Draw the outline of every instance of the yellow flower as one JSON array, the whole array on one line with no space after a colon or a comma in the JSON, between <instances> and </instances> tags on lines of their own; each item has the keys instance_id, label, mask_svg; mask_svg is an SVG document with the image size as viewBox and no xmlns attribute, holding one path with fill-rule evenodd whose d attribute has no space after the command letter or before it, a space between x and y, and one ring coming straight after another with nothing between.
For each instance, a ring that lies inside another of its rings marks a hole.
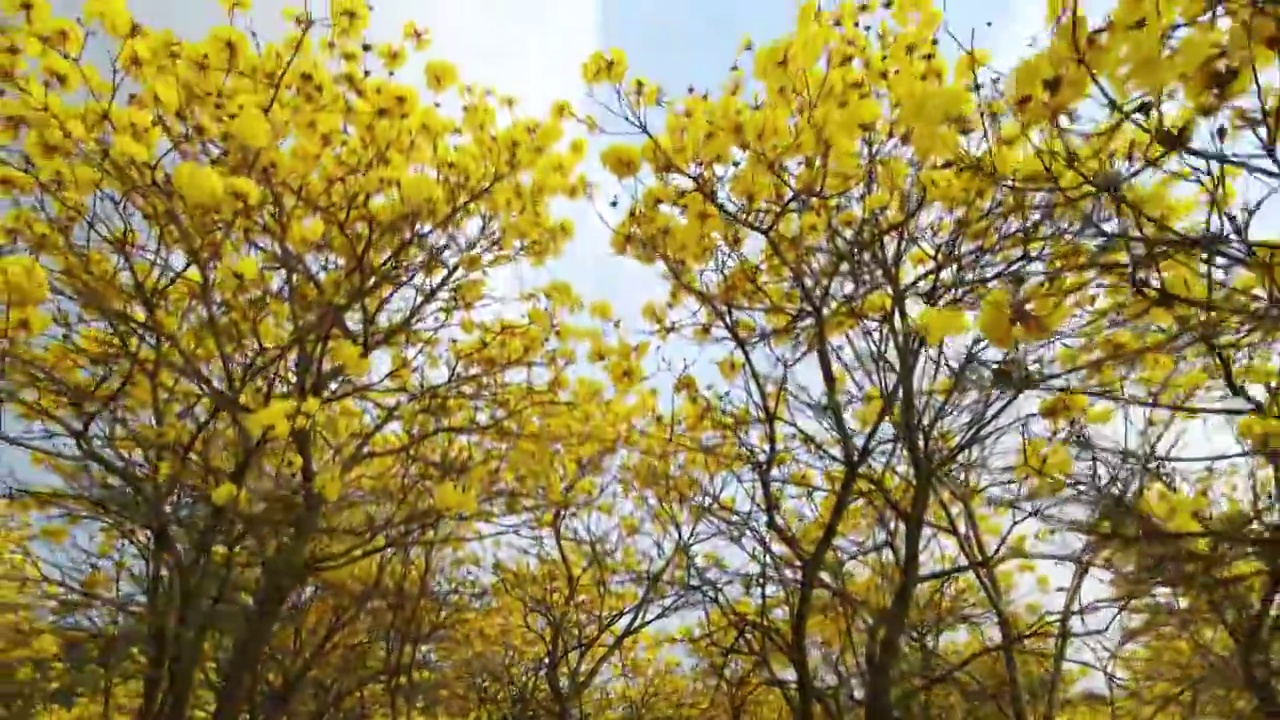
<instances>
[{"instance_id":1,"label":"yellow flower","mask_svg":"<svg viewBox=\"0 0 1280 720\"><path fill-rule=\"evenodd\" d=\"M1068 474L1074 469L1074 460L1068 448L1058 443L1051 443L1043 438L1032 438L1023 445L1021 461L1015 471L1018 476L1025 479L1040 477L1060 477Z\"/></svg>"},{"instance_id":2,"label":"yellow flower","mask_svg":"<svg viewBox=\"0 0 1280 720\"><path fill-rule=\"evenodd\" d=\"M322 401L320 398L312 396L307 398L301 405L299 409L300 413L307 416L312 416L316 414L322 405Z\"/></svg>"},{"instance_id":3,"label":"yellow flower","mask_svg":"<svg viewBox=\"0 0 1280 720\"><path fill-rule=\"evenodd\" d=\"M252 179L245 177L233 177L226 180L226 188L230 196L244 205L254 205L260 200L262 193L261 188Z\"/></svg>"},{"instance_id":4,"label":"yellow flower","mask_svg":"<svg viewBox=\"0 0 1280 720\"><path fill-rule=\"evenodd\" d=\"M362 376L368 373L369 367L369 362L360 346L353 342L344 338L338 338L331 341L329 347L329 356L333 362L345 372L353 376Z\"/></svg>"},{"instance_id":5,"label":"yellow flower","mask_svg":"<svg viewBox=\"0 0 1280 720\"><path fill-rule=\"evenodd\" d=\"M1089 408L1085 415L1085 422L1089 424L1101 424L1109 422L1115 416L1115 408L1107 405L1099 405Z\"/></svg>"},{"instance_id":6,"label":"yellow flower","mask_svg":"<svg viewBox=\"0 0 1280 720\"><path fill-rule=\"evenodd\" d=\"M409 43L415 52L421 52L426 50L430 44L430 32L425 28L420 28L416 23L409 21L403 26L402 37L405 42Z\"/></svg>"},{"instance_id":7,"label":"yellow flower","mask_svg":"<svg viewBox=\"0 0 1280 720\"><path fill-rule=\"evenodd\" d=\"M83 578L81 582L81 587L87 592L95 594L106 592L110 588L111 582L107 575L102 570L94 569L87 573Z\"/></svg>"},{"instance_id":8,"label":"yellow flower","mask_svg":"<svg viewBox=\"0 0 1280 720\"><path fill-rule=\"evenodd\" d=\"M403 46L393 43L383 43L378 46L376 50L376 54L382 62L385 69L390 72L394 72L404 65L407 59L407 55Z\"/></svg>"},{"instance_id":9,"label":"yellow flower","mask_svg":"<svg viewBox=\"0 0 1280 720\"><path fill-rule=\"evenodd\" d=\"M858 426L865 430L870 428L880 420L884 409L884 403L881 393L878 388L870 388L864 396L862 404L854 414L855 420Z\"/></svg>"},{"instance_id":10,"label":"yellow flower","mask_svg":"<svg viewBox=\"0 0 1280 720\"><path fill-rule=\"evenodd\" d=\"M876 291L864 298L861 304L861 310L863 314L872 317L880 316L887 312L892 308L893 298L888 292L882 290Z\"/></svg>"},{"instance_id":11,"label":"yellow flower","mask_svg":"<svg viewBox=\"0 0 1280 720\"><path fill-rule=\"evenodd\" d=\"M446 91L458 82L458 71L454 65L446 61L439 59L428 61L425 66L424 72L427 86L430 91L438 94Z\"/></svg>"},{"instance_id":12,"label":"yellow flower","mask_svg":"<svg viewBox=\"0 0 1280 720\"><path fill-rule=\"evenodd\" d=\"M225 184L220 174L214 169L203 164L194 162L182 162L174 168L172 178L175 188L186 202L195 207L215 207L220 204L225 194Z\"/></svg>"},{"instance_id":13,"label":"yellow flower","mask_svg":"<svg viewBox=\"0 0 1280 720\"><path fill-rule=\"evenodd\" d=\"M210 495L210 499L213 504L218 507L223 507L235 500L239 495L239 488L234 484L230 482L224 482L215 488Z\"/></svg>"},{"instance_id":14,"label":"yellow flower","mask_svg":"<svg viewBox=\"0 0 1280 720\"><path fill-rule=\"evenodd\" d=\"M251 150L258 150L266 147L272 142L272 128L264 113L256 107L247 107L241 110L230 126L229 130L233 139Z\"/></svg>"},{"instance_id":15,"label":"yellow flower","mask_svg":"<svg viewBox=\"0 0 1280 720\"><path fill-rule=\"evenodd\" d=\"M231 273L234 278L243 282L250 282L257 279L260 274L260 268L256 259L250 256L243 256L235 261L230 268Z\"/></svg>"},{"instance_id":16,"label":"yellow flower","mask_svg":"<svg viewBox=\"0 0 1280 720\"><path fill-rule=\"evenodd\" d=\"M625 79L628 68L628 64L625 54L619 49L614 48L608 51L597 51L584 63L582 71L583 79L590 84L619 84Z\"/></svg>"},{"instance_id":17,"label":"yellow flower","mask_svg":"<svg viewBox=\"0 0 1280 720\"><path fill-rule=\"evenodd\" d=\"M1039 412L1042 417L1052 420L1062 420L1083 417L1088 409L1089 401L1087 396L1073 393L1066 393L1043 399L1039 407Z\"/></svg>"},{"instance_id":18,"label":"yellow flower","mask_svg":"<svg viewBox=\"0 0 1280 720\"><path fill-rule=\"evenodd\" d=\"M436 510L443 513L461 513L474 512L477 507L477 503L474 493L464 489L454 482L447 481L436 484L434 488L433 497Z\"/></svg>"},{"instance_id":19,"label":"yellow flower","mask_svg":"<svg viewBox=\"0 0 1280 720\"><path fill-rule=\"evenodd\" d=\"M938 345L948 338L963 334L969 327L968 316L962 308L950 307L926 307L919 315L916 320L917 329L929 345Z\"/></svg>"},{"instance_id":20,"label":"yellow flower","mask_svg":"<svg viewBox=\"0 0 1280 720\"><path fill-rule=\"evenodd\" d=\"M47 299L49 292L47 276L42 266L33 258L24 254L0 256L0 304L9 307L35 307Z\"/></svg>"},{"instance_id":21,"label":"yellow flower","mask_svg":"<svg viewBox=\"0 0 1280 720\"><path fill-rule=\"evenodd\" d=\"M57 638L53 635L48 633L44 633L35 638L31 644L31 649L36 656L44 657L56 655L59 653L61 646Z\"/></svg>"},{"instance_id":22,"label":"yellow flower","mask_svg":"<svg viewBox=\"0 0 1280 720\"><path fill-rule=\"evenodd\" d=\"M1008 349L1012 347L1015 341L1015 334L1012 316L1012 301L1006 290L995 290L988 294L982 301L978 317L978 327L981 332L992 345L1001 349Z\"/></svg>"},{"instance_id":23,"label":"yellow flower","mask_svg":"<svg viewBox=\"0 0 1280 720\"><path fill-rule=\"evenodd\" d=\"M733 355L727 355L716 363L717 368L722 378L726 380L731 380L737 377L741 373L743 366L742 360Z\"/></svg>"},{"instance_id":24,"label":"yellow flower","mask_svg":"<svg viewBox=\"0 0 1280 720\"><path fill-rule=\"evenodd\" d=\"M1280 447L1280 419L1271 417L1255 415L1250 415L1241 419L1237 426L1238 431L1243 439L1259 450L1272 450Z\"/></svg>"},{"instance_id":25,"label":"yellow flower","mask_svg":"<svg viewBox=\"0 0 1280 720\"><path fill-rule=\"evenodd\" d=\"M602 151L600 158L603 165L613 175L621 179L629 178L638 175L642 167L641 155L639 149L632 145L624 144L615 144Z\"/></svg>"},{"instance_id":26,"label":"yellow flower","mask_svg":"<svg viewBox=\"0 0 1280 720\"><path fill-rule=\"evenodd\" d=\"M591 317L595 320L603 322L611 321L614 315L612 307L608 300L593 300L588 307L588 311Z\"/></svg>"},{"instance_id":27,"label":"yellow flower","mask_svg":"<svg viewBox=\"0 0 1280 720\"><path fill-rule=\"evenodd\" d=\"M1062 476L1070 473L1074 467L1074 461L1068 449L1062 445L1056 443L1049 446L1044 457L1043 470L1044 474L1052 476Z\"/></svg>"},{"instance_id":28,"label":"yellow flower","mask_svg":"<svg viewBox=\"0 0 1280 720\"><path fill-rule=\"evenodd\" d=\"M340 475L336 472L324 472L316 479L316 490L325 501L330 502L336 501L340 496L342 487Z\"/></svg>"},{"instance_id":29,"label":"yellow flower","mask_svg":"<svg viewBox=\"0 0 1280 720\"><path fill-rule=\"evenodd\" d=\"M292 420L296 407L293 401L286 399L274 399L265 407L251 414L245 418L246 429L253 435L279 438L288 434L292 426Z\"/></svg>"},{"instance_id":30,"label":"yellow flower","mask_svg":"<svg viewBox=\"0 0 1280 720\"><path fill-rule=\"evenodd\" d=\"M425 174L411 174L400 179L399 193L401 201L409 210L432 210L443 196L442 189L437 179Z\"/></svg>"},{"instance_id":31,"label":"yellow flower","mask_svg":"<svg viewBox=\"0 0 1280 720\"><path fill-rule=\"evenodd\" d=\"M56 523L52 523L41 526L38 532L39 536L50 543L61 544L65 542L69 539L70 535L68 528L64 525Z\"/></svg>"},{"instance_id":32,"label":"yellow flower","mask_svg":"<svg viewBox=\"0 0 1280 720\"><path fill-rule=\"evenodd\" d=\"M122 38L128 35L133 26L133 21L128 12L125 0L86 0L83 9L85 19L90 22L98 20L110 36L117 38Z\"/></svg>"}]
</instances>

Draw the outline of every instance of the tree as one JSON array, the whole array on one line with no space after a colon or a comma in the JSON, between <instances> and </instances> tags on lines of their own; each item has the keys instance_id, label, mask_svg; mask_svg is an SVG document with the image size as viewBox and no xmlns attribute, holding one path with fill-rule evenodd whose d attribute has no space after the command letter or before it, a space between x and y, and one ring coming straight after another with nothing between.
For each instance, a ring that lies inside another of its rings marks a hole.
<instances>
[{"instance_id":1,"label":"tree","mask_svg":"<svg viewBox=\"0 0 1280 720\"><path fill-rule=\"evenodd\" d=\"M959 673L964 658L924 644L916 672L905 673L907 648L918 633L940 641L962 631L975 652L1000 658L1005 687L994 701L1013 717L1032 718L1044 698L1026 683L1032 647L1048 648L1076 628L1063 614L1025 601L1005 565L1032 559L1029 525L1039 504L1072 476L1073 458L1063 430L1034 422L1023 409L1028 392L1045 387L1031 362L1045 348L1085 335L1095 316L1087 300L1093 277L1066 273L1076 255L1058 241L1079 225L1026 193L1008 192L958 168L964 158L1017 147L992 136L998 105L972 85L977 54L965 55L951 68L937 51L942 15L926 4L899 2L880 31L868 31L866 8L803 6L794 35L745 52L718 97L699 91L669 102L642 79L627 80L621 59L600 55L587 69L589 79L617 88L609 109L643 140L603 151L605 166L636 189L614 244L618 251L660 268L672 285L669 299L648 312L656 332L718 348L723 384L682 383L691 429L714 433L729 488L700 499L702 512L714 518L734 558L702 567L717 614L711 636L725 654L751 656L796 717L888 717L935 674ZM1108 410L1079 395L1045 399L1082 423L1103 421ZM1058 693L1067 690L1062 660L1047 668ZM981 333L969 332L972 310Z\"/></svg>"},{"instance_id":2,"label":"tree","mask_svg":"<svg viewBox=\"0 0 1280 720\"><path fill-rule=\"evenodd\" d=\"M567 373L580 339L592 337L565 319L576 301L564 291L531 296L522 318L496 317L487 278L507 265L550 258L571 235L570 225L550 215L549 203L584 190L574 168L585 147L564 144L558 118L499 123L503 102L473 88L456 89L456 70L439 59L426 63L426 81L436 98L456 93L467 109L456 121L395 76L408 50L400 43L376 48L383 71L375 75L361 36L369 11L362 2L338 2L327 19L299 12L290 36L262 47L232 24L190 44L127 15L121 2L88 3L83 26L115 43L109 73L81 60L86 30L35 1L6 11L5 117L6 255L0 260L6 300L3 401L21 421L3 429L4 444L24 450L57 481L21 489L40 511L46 537L62 526L57 551L36 562L86 625L107 614L141 623L146 637L115 672L142 680L126 711L141 718L239 718L255 700L287 704L317 671L342 672L335 662L396 664L384 655L430 640L401 634L427 618L421 588L432 588L434 556L471 534L491 512L507 449L531 419L580 397ZM371 616L396 626L380 648L347 633L369 633ZM340 708L353 687L313 688L312 700ZM106 563L115 563L114 592L99 579ZM331 579L344 573L367 582L359 590ZM405 42L424 43L422 30L410 27ZM116 633L99 628L102 654ZM384 680L391 710L397 682Z\"/></svg>"},{"instance_id":3,"label":"tree","mask_svg":"<svg viewBox=\"0 0 1280 720\"><path fill-rule=\"evenodd\" d=\"M1280 567L1277 563L1277 408L1275 245L1265 210L1277 178L1275 153L1277 90L1270 70L1280 46L1280 15L1271 3L1217 1L1205 3L1123 3L1099 22L1091 22L1075 2L1049 3L1052 42L1017 68L1006 85L1019 134L1027 140L1035 166L1012 167L975 159L992 180L1007 186L1040 185L1063 212L1089 221L1079 238L1112 280L1112 321L1097 343L1125 347L1131 360L1066 380L1078 391L1118 398L1143 410L1129 415L1144 435L1136 447L1119 447L1103 438L1084 438L1088 451L1108 468L1090 488L1086 501L1107 510L1088 531L1109 545L1108 565L1136 595L1133 635L1143 638L1134 654L1148 703L1199 712L1270 717L1280 715L1275 620ZM1223 440L1211 449L1178 437L1195 418L1210 418ZM1150 657L1184 657L1185 674L1149 665ZM1175 638L1151 626L1156 616L1159 624L1182 629Z\"/></svg>"}]
</instances>

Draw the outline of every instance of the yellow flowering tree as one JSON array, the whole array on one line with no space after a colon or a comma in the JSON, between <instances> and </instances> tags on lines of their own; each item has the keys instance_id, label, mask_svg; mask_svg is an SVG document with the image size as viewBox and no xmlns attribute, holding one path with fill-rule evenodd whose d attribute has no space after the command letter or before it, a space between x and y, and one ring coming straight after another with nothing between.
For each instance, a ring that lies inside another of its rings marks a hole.
<instances>
[{"instance_id":1,"label":"yellow flowering tree","mask_svg":"<svg viewBox=\"0 0 1280 720\"><path fill-rule=\"evenodd\" d=\"M518 512L505 515L500 521L513 529L482 549L483 598L468 614L466 643L439 665L441 703L452 709L483 707L491 713L532 714L549 717L605 716L626 696L629 684L621 674L628 668L650 670L634 661L657 629L695 606L696 595L686 578L693 549L705 538L698 521L671 500L665 488L687 473L680 454L666 452L664 418L656 406L656 391L644 391L629 399L607 397L605 383L584 378L578 382L578 403L540 414L538 431L525 435L506 458L522 486L541 490L524 495Z\"/></svg>"},{"instance_id":2,"label":"yellow flowering tree","mask_svg":"<svg viewBox=\"0 0 1280 720\"><path fill-rule=\"evenodd\" d=\"M139 718L240 718L249 708L272 715L301 697L316 708L363 693L368 711L387 712L410 673L380 678L382 701L351 684L366 666L421 655L430 633L403 629L439 604L406 594L406 585L447 582L428 558L466 539L527 488L503 459L530 419L576 397L566 370L587 338L606 359L620 349L570 319L581 303L562 287L529 294L519 318L499 314L493 277L503 268L551 258L573 232L548 209L554 199L580 196L585 185L574 169L585 145L567 141L558 121L514 117L509 103L457 83L457 71L437 58L426 64L426 97L396 72L426 32L406 27L405 42L374 48L362 41L370 11L363 2L334 2L326 17L294 11L289 35L257 46L232 10L231 22L189 42L127 14L123 1L89 2L81 19L57 16L40 0L4 4L0 174L5 204L0 280L4 408L18 419L0 430L5 446L27 453L44 477L25 479L18 492L34 504L50 551L39 567L57 592L78 599L81 622L122 611L142 636L118 662L104 634L96 660L141 686L119 713ZM110 67L97 67L82 56L89 33L110 47ZM379 622L396 626L398 648L368 646ZM456 119L437 108L442 97L457 96L466 110Z\"/></svg>"},{"instance_id":3,"label":"yellow flowering tree","mask_svg":"<svg viewBox=\"0 0 1280 720\"><path fill-rule=\"evenodd\" d=\"M1124 597L1135 598L1135 643L1129 643L1145 704L1177 717L1184 713L1266 717L1280 713L1274 626L1280 571L1273 558L1280 501L1276 483L1280 397L1277 393L1276 248L1270 199L1276 186L1275 139L1279 91L1273 69L1280 46L1280 13L1271 3L1120 1L1106 16L1088 17L1081 2L1059 0L1045 4L1049 41L1012 71L1003 88L1002 104L1012 113L1004 131L1024 144L1026 163L986 163L983 171L992 181L1051 197L1057 213L1083 220L1073 242L1089 255L1078 266L1108 281L1095 306L1099 319L1088 343L1062 349L1058 360L1087 369L1062 378L1073 391L1111 399L1124 408L1124 433L1138 443L1128 448L1101 434L1085 433L1080 440L1097 472L1085 500L1103 510L1088 532L1106 546ZM1152 666L1151 657L1186 658L1185 673ZM1150 630L1153 624L1181 628L1176 639ZM1147 599L1170 593L1177 601Z\"/></svg>"},{"instance_id":4,"label":"yellow flowering tree","mask_svg":"<svg viewBox=\"0 0 1280 720\"><path fill-rule=\"evenodd\" d=\"M699 565L700 581L715 612L693 635L728 657L749 657L765 684L794 718L885 717L934 682L961 673L963 653L935 654L928 674L908 668L909 649L922 632L946 637L982 617L983 635L973 644L1000 660L997 704L1013 717L1030 718L1072 691L1078 675L1064 653L1044 667L1033 659L1073 639L1077 626L1053 621L1080 601L1067 593L1067 608L1029 601L1017 569L1046 570L1035 555L1046 530L1030 522L1077 476L1070 432L1107 417L1085 397L1061 392L1039 360L1064 343L1084 337L1099 317L1089 292L1104 280L1076 271L1083 254L1062 239L1078 230L1080 219L1045 206L1033 192L994 183L968 166L975 156L1022 157L1031 148L1022 137L1002 135L1006 115L978 50L946 60L942 11L929 2L897 1L885 12L859 3L803 4L793 33L765 46L747 42L722 88L674 97L627 71L624 56L598 53L583 70L614 118L641 142L619 142L601 152L601 162L620 182L629 202L613 237L616 251L659 269L670 284L669 297L646 308L646 318L660 338L694 343L714 358L719 379L690 374L676 381L685 431L720 470L689 502L718 527L719 552ZM1053 678L1053 693L1026 684L1045 667ZM946 612L925 602L937 593L954 593Z\"/></svg>"}]
</instances>

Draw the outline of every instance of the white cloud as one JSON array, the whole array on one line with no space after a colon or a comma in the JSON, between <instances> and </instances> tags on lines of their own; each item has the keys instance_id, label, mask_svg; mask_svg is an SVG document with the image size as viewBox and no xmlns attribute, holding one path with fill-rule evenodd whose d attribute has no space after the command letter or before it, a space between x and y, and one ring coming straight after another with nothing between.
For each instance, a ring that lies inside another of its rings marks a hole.
<instances>
[{"instance_id":1,"label":"white cloud","mask_svg":"<svg viewBox=\"0 0 1280 720\"><path fill-rule=\"evenodd\" d=\"M1048 34L1047 16L1044 2L1037 0L1006 0L1005 9L998 21L990 48L994 65L1001 70L1011 69L1018 61L1043 47ZM1079 5L1089 19L1095 23L1105 16L1115 5L1115 0L1079 0Z\"/></svg>"},{"instance_id":2,"label":"white cloud","mask_svg":"<svg viewBox=\"0 0 1280 720\"><path fill-rule=\"evenodd\" d=\"M992 60L996 68L1004 70L1012 67L1017 61L1031 52L1034 46L1032 42L1042 33L1045 26L1043 3L1024 0L1008 0L1008 14L1000 22L1001 29L996 35L991 48Z\"/></svg>"},{"instance_id":3,"label":"white cloud","mask_svg":"<svg viewBox=\"0 0 1280 720\"><path fill-rule=\"evenodd\" d=\"M429 52L457 64L465 80L517 97L528 113L543 113L556 99L575 99L583 93L579 66L599 44L601 16L597 0L543 0L535 3L519 0L435 0L424 3L405 0L375 1L371 30L377 37L389 39L398 36L403 25L411 20L432 30L433 42Z\"/></svg>"}]
</instances>

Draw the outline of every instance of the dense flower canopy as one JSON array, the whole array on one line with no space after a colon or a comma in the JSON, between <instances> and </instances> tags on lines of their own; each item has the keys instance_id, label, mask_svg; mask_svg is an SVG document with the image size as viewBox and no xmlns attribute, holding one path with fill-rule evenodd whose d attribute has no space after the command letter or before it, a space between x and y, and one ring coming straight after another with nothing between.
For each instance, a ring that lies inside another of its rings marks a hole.
<instances>
[{"instance_id":1,"label":"dense flower canopy","mask_svg":"<svg viewBox=\"0 0 1280 720\"><path fill-rule=\"evenodd\" d=\"M191 41L131 15L124 0L88 0L76 17L57 15L46 0L0 0L0 442L10 469L0 522L0 702L14 718L490 720L1036 718L1067 720L1280 717L1280 365L1280 242L1268 238L1280 126L1280 7L1243 0L1120 0L1108 16L1089 18L1071 0L1049 0L1042 47L1007 70L959 40L940 4L927 1L804 3L785 37L744 43L720 87L673 92L635 75L617 49L582 59L596 115L570 105L523 109L432 53L428 29L408 24L399 43L366 41L372 9L361 0L333 0L325 12L288 11L289 33L266 43L245 28L246 0L225 1L228 22ZM656 270L666 282L635 319L559 280L513 292L501 274L556 259L580 229L558 214L565 202L600 203L615 254ZM581 171L596 141L605 179Z\"/></svg>"}]
</instances>

